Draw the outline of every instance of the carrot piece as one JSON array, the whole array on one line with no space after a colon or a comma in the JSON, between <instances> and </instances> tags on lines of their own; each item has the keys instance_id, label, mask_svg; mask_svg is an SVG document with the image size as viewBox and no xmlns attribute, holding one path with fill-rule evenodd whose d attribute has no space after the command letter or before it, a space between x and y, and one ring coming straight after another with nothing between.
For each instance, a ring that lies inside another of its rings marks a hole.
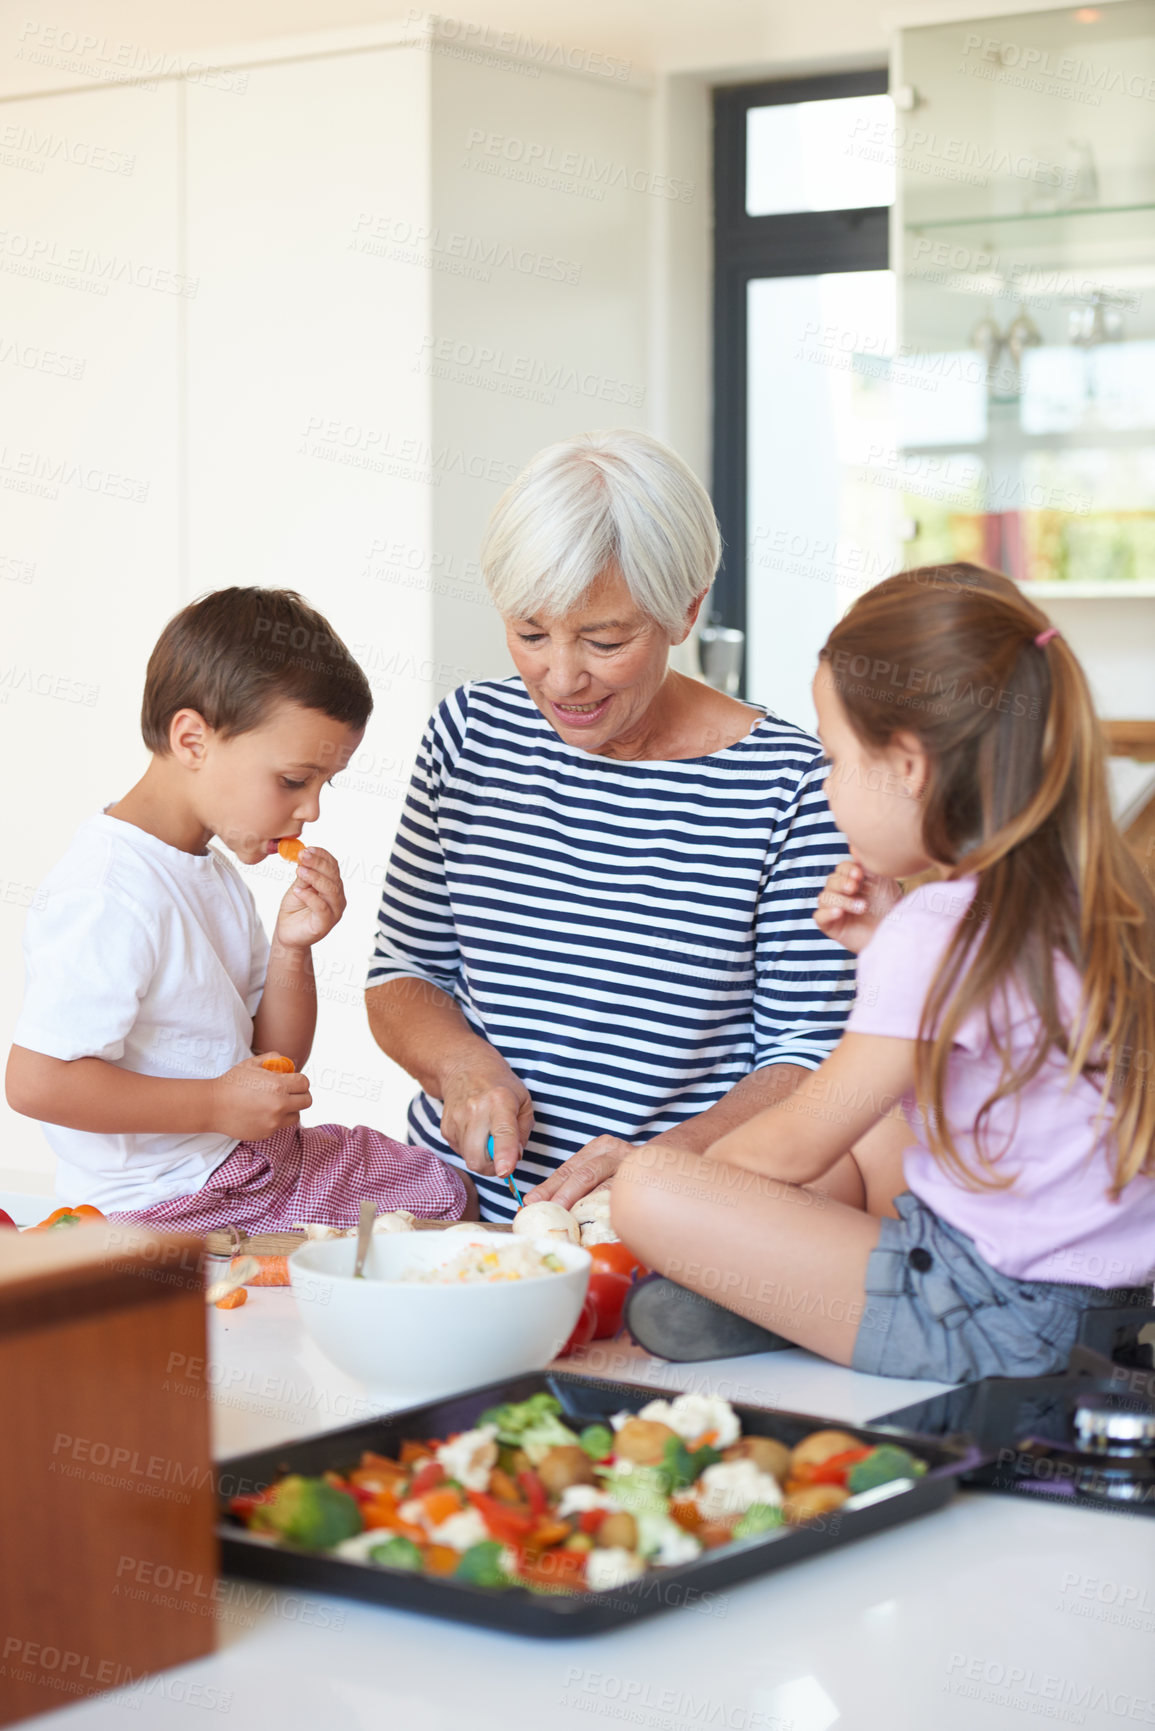
<instances>
[{"instance_id":1,"label":"carrot piece","mask_svg":"<svg viewBox=\"0 0 1155 1731\"><path fill-rule=\"evenodd\" d=\"M242 1286L234 1289L223 1297L215 1301L215 1307L222 1310L231 1310L243 1306L247 1301L248 1294L246 1287Z\"/></svg>"},{"instance_id":2,"label":"carrot piece","mask_svg":"<svg viewBox=\"0 0 1155 1731\"><path fill-rule=\"evenodd\" d=\"M494 1467L490 1473L490 1493L502 1502L522 1507L524 1503L520 1490L510 1475L499 1467Z\"/></svg>"},{"instance_id":3,"label":"carrot piece","mask_svg":"<svg viewBox=\"0 0 1155 1731\"><path fill-rule=\"evenodd\" d=\"M422 1508L431 1526L437 1526L455 1514L461 1512L462 1504L458 1493L452 1488L438 1488L427 1493L420 1498Z\"/></svg>"},{"instance_id":4,"label":"carrot piece","mask_svg":"<svg viewBox=\"0 0 1155 1731\"><path fill-rule=\"evenodd\" d=\"M251 1258L259 1264L258 1271L245 1285L251 1286L286 1286L290 1284L286 1257L282 1255L265 1255ZM229 1267L234 1267L243 1258L234 1257Z\"/></svg>"},{"instance_id":5,"label":"carrot piece","mask_svg":"<svg viewBox=\"0 0 1155 1731\"><path fill-rule=\"evenodd\" d=\"M366 1529L395 1528L401 1524L398 1512L398 1499L390 1493L384 1491L361 1505L361 1513L363 1524Z\"/></svg>"},{"instance_id":6,"label":"carrot piece","mask_svg":"<svg viewBox=\"0 0 1155 1731\"><path fill-rule=\"evenodd\" d=\"M447 1545L431 1544L424 1548L423 1557L425 1571L433 1575L447 1576L454 1573L460 1561L460 1553Z\"/></svg>"},{"instance_id":7,"label":"carrot piece","mask_svg":"<svg viewBox=\"0 0 1155 1731\"><path fill-rule=\"evenodd\" d=\"M430 1459L432 1455L431 1444L406 1439L402 1442L399 1454L400 1464L405 1467L411 1467L420 1461Z\"/></svg>"},{"instance_id":8,"label":"carrot piece","mask_svg":"<svg viewBox=\"0 0 1155 1731\"><path fill-rule=\"evenodd\" d=\"M690 1499L681 1501L672 1501L670 1505L670 1515L675 1522L689 1532L696 1532L702 1524L702 1517L696 1503Z\"/></svg>"},{"instance_id":9,"label":"carrot piece","mask_svg":"<svg viewBox=\"0 0 1155 1731\"><path fill-rule=\"evenodd\" d=\"M279 1054L271 1054L261 1059L261 1068L267 1071L286 1074L295 1073L295 1066L292 1060L286 1056Z\"/></svg>"},{"instance_id":10,"label":"carrot piece","mask_svg":"<svg viewBox=\"0 0 1155 1731\"><path fill-rule=\"evenodd\" d=\"M530 1532L524 1541L526 1549L530 1551L542 1551L561 1543L570 1536L571 1528L565 1520L555 1518L542 1520Z\"/></svg>"},{"instance_id":11,"label":"carrot piece","mask_svg":"<svg viewBox=\"0 0 1155 1731\"><path fill-rule=\"evenodd\" d=\"M305 849L305 843L297 837L283 837L278 840L277 851L280 857L291 863L295 864Z\"/></svg>"}]
</instances>

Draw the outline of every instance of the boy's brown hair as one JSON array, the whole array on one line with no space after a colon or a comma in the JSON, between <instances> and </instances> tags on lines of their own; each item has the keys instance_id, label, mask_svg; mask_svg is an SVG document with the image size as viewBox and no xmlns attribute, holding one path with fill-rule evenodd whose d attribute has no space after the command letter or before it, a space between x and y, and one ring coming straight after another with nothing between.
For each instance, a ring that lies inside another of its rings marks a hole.
<instances>
[{"instance_id":1,"label":"boy's brown hair","mask_svg":"<svg viewBox=\"0 0 1155 1731\"><path fill-rule=\"evenodd\" d=\"M157 755L168 755L171 718L183 707L195 709L213 729L227 739L257 728L277 704L291 701L359 729L365 726L374 704L365 674L326 619L294 591L255 587L234 587L211 592L190 604L168 621L148 661L140 724L146 746Z\"/></svg>"}]
</instances>

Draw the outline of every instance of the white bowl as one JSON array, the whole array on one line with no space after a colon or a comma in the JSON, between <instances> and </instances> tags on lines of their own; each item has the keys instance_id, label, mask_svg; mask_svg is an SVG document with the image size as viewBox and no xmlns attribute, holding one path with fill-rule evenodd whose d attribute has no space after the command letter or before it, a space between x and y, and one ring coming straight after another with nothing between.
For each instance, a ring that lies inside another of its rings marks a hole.
<instances>
[{"instance_id":1,"label":"white bowl","mask_svg":"<svg viewBox=\"0 0 1155 1731\"><path fill-rule=\"evenodd\" d=\"M585 1298L591 1263L589 1251L556 1238L514 1239L477 1228L476 1240L498 1248L516 1241L558 1256L565 1271L517 1281L426 1284L400 1280L404 1270L436 1268L471 1241L460 1231L382 1234L372 1238L362 1279L353 1279L355 1239L316 1241L301 1246L288 1258L290 1281L303 1322L324 1353L344 1371L366 1383L371 1396L406 1405L544 1367L559 1352L575 1326Z\"/></svg>"}]
</instances>

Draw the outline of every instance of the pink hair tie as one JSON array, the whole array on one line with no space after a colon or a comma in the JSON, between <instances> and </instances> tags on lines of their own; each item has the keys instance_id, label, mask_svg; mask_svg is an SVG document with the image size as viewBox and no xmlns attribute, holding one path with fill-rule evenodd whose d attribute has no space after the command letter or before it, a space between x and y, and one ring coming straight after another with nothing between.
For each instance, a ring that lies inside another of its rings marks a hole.
<instances>
[{"instance_id":1,"label":"pink hair tie","mask_svg":"<svg viewBox=\"0 0 1155 1731\"><path fill-rule=\"evenodd\" d=\"M1034 637L1034 644L1041 649L1045 647L1052 639L1060 635L1059 629L1052 626L1042 631Z\"/></svg>"}]
</instances>

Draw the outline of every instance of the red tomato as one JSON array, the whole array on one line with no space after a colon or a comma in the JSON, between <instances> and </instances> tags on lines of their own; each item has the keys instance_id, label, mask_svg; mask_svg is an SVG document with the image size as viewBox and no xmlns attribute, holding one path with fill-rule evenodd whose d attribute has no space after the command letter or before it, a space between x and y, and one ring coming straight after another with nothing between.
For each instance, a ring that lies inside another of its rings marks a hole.
<instances>
[{"instance_id":1,"label":"red tomato","mask_svg":"<svg viewBox=\"0 0 1155 1731\"><path fill-rule=\"evenodd\" d=\"M591 1256L594 1271L601 1270L631 1277L636 1273L638 1277L649 1272L636 1256L625 1244L619 1242L591 1245L587 1247Z\"/></svg>"},{"instance_id":2,"label":"red tomato","mask_svg":"<svg viewBox=\"0 0 1155 1731\"><path fill-rule=\"evenodd\" d=\"M597 1310L591 1297L587 1295L577 1322L571 1335L557 1356L565 1357L592 1342L597 1322Z\"/></svg>"},{"instance_id":3,"label":"red tomato","mask_svg":"<svg viewBox=\"0 0 1155 1731\"><path fill-rule=\"evenodd\" d=\"M624 1304L632 1284L629 1276L595 1266L591 1272L589 1287L589 1298L594 1305L596 1316L593 1338L597 1340L609 1338L617 1333L621 1327Z\"/></svg>"},{"instance_id":4,"label":"red tomato","mask_svg":"<svg viewBox=\"0 0 1155 1731\"><path fill-rule=\"evenodd\" d=\"M16 1222L4 1211L0 1208L0 1227L8 1227L16 1229Z\"/></svg>"}]
</instances>

